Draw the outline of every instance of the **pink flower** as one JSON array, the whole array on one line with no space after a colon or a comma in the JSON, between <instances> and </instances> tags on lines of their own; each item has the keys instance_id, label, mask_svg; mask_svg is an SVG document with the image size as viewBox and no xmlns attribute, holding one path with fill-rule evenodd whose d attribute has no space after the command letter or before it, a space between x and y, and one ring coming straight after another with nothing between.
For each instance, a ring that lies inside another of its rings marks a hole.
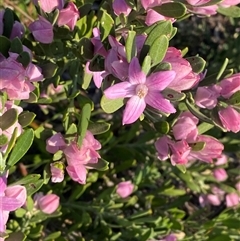
<instances>
[{"instance_id":1,"label":"pink flower","mask_svg":"<svg viewBox=\"0 0 240 241\"><path fill-rule=\"evenodd\" d=\"M156 6L161 6L159 5L172 1L170 0L141 0L141 3L144 9L152 8Z\"/></svg>"},{"instance_id":2,"label":"pink flower","mask_svg":"<svg viewBox=\"0 0 240 241\"><path fill-rule=\"evenodd\" d=\"M232 106L228 106L227 108L221 109L218 113L219 117L224 128L235 133L239 132L240 130L240 113L235 110Z\"/></svg>"},{"instance_id":3,"label":"pink flower","mask_svg":"<svg viewBox=\"0 0 240 241\"><path fill-rule=\"evenodd\" d=\"M134 186L131 181L124 181L126 182L122 182L117 185L117 189L116 191L118 195L122 198L125 198L131 195L133 191L134 187Z\"/></svg>"},{"instance_id":4,"label":"pink flower","mask_svg":"<svg viewBox=\"0 0 240 241\"><path fill-rule=\"evenodd\" d=\"M51 214L55 212L59 206L60 199L59 196L55 195L56 194L51 194L43 195L43 193L38 193L34 195L35 206L44 213L49 214Z\"/></svg>"},{"instance_id":5,"label":"pink flower","mask_svg":"<svg viewBox=\"0 0 240 241\"><path fill-rule=\"evenodd\" d=\"M205 4L211 1L212 0L187 0L187 2L191 5L196 6Z\"/></svg>"},{"instance_id":6,"label":"pink flower","mask_svg":"<svg viewBox=\"0 0 240 241\"><path fill-rule=\"evenodd\" d=\"M240 192L240 181L237 183L236 182L235 188L238 189L236 190Z\"/></svg>"},{"instance_id":7,"label":"pink flower","mask_svg":"<svg viewBox=\"0 0 240 241\"><path fill-rule=\"evenodd\" d=\"M222 7L228 8L227 7L238 5L240 2L240 0L224 0L218 4Z\"/></svg>"},{"instance_id":8,"label":"pink flower","mask_svg":"<svg viewBox=\"0 0 240 241\"><path fill-rule=\"evenodd\" d=\"M194 73L190 64L187 60L182 57L181 51L173 47L169 47L165 56L163 60L163 62L168 62L172 65L172 70L176 72L176 75L174 79L168 86L168 88L173 89L177 91L180 91L189 89L195 86L200 80L200 75Z\"/></svg>"},{"instance_id":9,"label":"pink flower","mask_svg":"<svg viewBox=\"0 0 240 241\"><path fill-rule=\"evenodd\" d=\"M66 25L73 31L74 28L78 19L80 16L78 9L74 3L73 2L69 2L66 8L65 8L61 10L60 11L57 24L60 26Z\"/></svg>"},{"instance_id":10,"label":"pink flower","mask_svg":"<svg viewBox=\"0 0 240 241\"><path fill-rule=\"evenodd\" d=\"M223 97L227 99L231 97L232 95L238 91L240 91L240 73L237 73L228 78L224 79L220 82L221 89L221 93L220 93Z\"/></svg>"},{"instance_id":11,"label":"pink flower","mask_svg":"<svg viewBox=\"0 0 240 241\"><path fill-rule=\"evenodd\" d=\"M40 6L40 7L44 12L48 13L52 12L55 8L62 9L64 4L64 0L49 0L51 1L47 0L33 0L33 2L36 6Z\"/></svg>"},{"instance_id":12,"label":"pink flower","mask_svg":"<svg viewBox=\"0 0 240 241\"><path fill-rule=\"evenodd\" d=\"M194 13L196 14L208 16L217 14L218 5L215 4L215 5L201 7L201 6L196 7L192 7L188 8L189 11Z\"/></svg>"},{"instance_id":13,"label":"pink flower","mask_svg":"<svg viewBox=\"0 0 240 241\"><path fill-rule=\"evenodd\" d=\"M63 170L64 168L63 163L59 162L55 162L50 164L51 177L51 181L54 183L59 183L63 181L64 179L64 170Z\"/></svg>"},{"instance_id":14,"label":"pink flower","mask_svg":"<svg viewBox=\"0 0 240 241\"><path fill-rule=\"evenodd\" d=\"M206 194L206 199L208 203L214 206L219 206L221 204L221 200L220 200L219 196L212 194L208 194L207 196Z\"/></svg>"},{"instance_id":15,"label":"pink flower","mask_svg":"<svg viewBox=\"0 0 240 241\"><path fill-rule=\"evenodd\" d=\"M16 37L20 38L24 35L25 31L24 27L20 22L16 21L15 21L13 25L10 37L10 39L14 39Z\"/></svg>"},{"instance_id":16,"label":"pink flower","mask_svg":"<svg viewBox=\"0 0 240 241\"><path fill-rule=\"evenodd\" d=\"M42 43L47 44L52 43L53 41L54 34L53 33L53 27L51 23L41 16L38 17L40 18L29 25L29 29L32 33L36 41L38 41Z\"/></svg>"},{"instance_id":17,"label":"pink flower","mask_svg":"<svg viewBox=\"0 0 240 241\"><path fill-rule=\"evenodd\" d=\"M67 171L69 176L70 176L72 180L79 183L80 184L86 184L87 170L85 166L81 164L76 164L74 165L68 165L66 168Z\"/></svg>"},{"instance_id":18,"label":"pink flower","mask_svg":"<svg viewBox=\"0 0 240 241\"><path fill-rule=\"evenodd\" d=\"M160 91L164 90L172 81L176 75L174 71L166 71L158 72L154 73L147 77L142 71L139 63L137 58L134 57L131 62L129 66L129 80L114 85L110 87L106 90L104 92L107 98L111 99L122 98L130 98L127 103L123 116L122 124L130 124L134 122L138 119L145 109L147 104L163 112L168 113L175 113L175 109L172 104L168 100L164 99Z\"/></svg>"},{"instance_id":19,"label":"pink flower","mask_svg":"<svg viewBox=\"0 0 240 241\"><path fill-rule=\"evenodd\" d=\"M169 21L173 22L176 20L173 18L166 17L151 9L150 9L146 11L148 12L147 13L145 21L146 25L150 26L151 25L161 20L171 20Z\"/></svg>"},{"instance_id":20,"label":"pink flower","mask_svg":"<svg viewBox=\"0 0 240 241\"><path fill-rule=\"evenodd\" d=\"M213 109L217 104L217 99L220 95L221 87L216 85L212 85L214 86L209 86L199 87L197 90L195 98L196 105L200 107L201 108Z\"/></svg>"},{"instance_id":21,"label":"pink flower","mask_svg":"<svg viewBox=\"0 0 240 241\"><path fill-rule=\"evenodd\" d=\"M123 15L128 16L130 13L132 9L126 2L125 0L114 0L113 3L113 8L114 12L118 17L121 14L125 14Z\"/></svg>"},{"instance_id":22,"label":"pink flower","mask_svg":"<svg viewBox=\"0 0 240 241\"><path fill-rule=\"evenodd\" d=\"M222 154L218 159L217 157L217 161L215 163L216 166L223 165L227 163L228 157L224 154Z\"/></svg>"},{"instance_id":23,"label":"pink flower","mask_svg":"<svg viewBox=\"0 0 240 241\"><path fill-rule=\"evenodd\" d=\"M10 211L14 211L21 207L26 201L27 194L26 189L26 188L20 185L10 186L12 187L7 187L7 174L6 172L0 175L0 226L0 233L5 233L6 229L6 225Z\"/></svg>"},{"instance_id":24,"label":"pink flower","mask_svg":"<svg viewBox=\"0 0 240 241\"><path fill-rule=\"evenodd\" d=\"M225 198L226 202L226 206L229 207L233 207L238 205L239 203L239 197L237 193L229 193L231 194L227 194Z\"/></svg>"},{"instance_id":25,"label":"pink flower","mask_svg":"<svg viewBox=\"0 0 240 241\"><path fill-rule=\"evenodd\" d=\"M47 145L46 144L46 149L49 153L53 153L53 154L57 152L59 150L63 150L66 146L65 140L64 139L62 135L60 134L62 133L57 133L55 134L46 141Z\"/></svg>"},{"instance_id":26,"label":"pink flower","mask_svg":"<svg viewBox=\"0 0 240 241\"><path fill-rule=\"evenodd\" d=\"M91 42L93 43L94 47L94 54L99 54L103 56L104 57L108 56L107 55L107 52L100 38L100 31L97 27L93 28L93 36L95 37L91 38Z\"/></svg>"},{"instance_id":27,"label":"pink flower","mask_svg":"<svg viewBox=\"0 0 240 241\"><path fill-rule=\"evenodd\" d=\"M221 168L218 168L214 170L213 173L214 177L217 181L221 182L225 181L228 177L227 172L226 173L225 169Z\"/></svg>"}]
</instances>

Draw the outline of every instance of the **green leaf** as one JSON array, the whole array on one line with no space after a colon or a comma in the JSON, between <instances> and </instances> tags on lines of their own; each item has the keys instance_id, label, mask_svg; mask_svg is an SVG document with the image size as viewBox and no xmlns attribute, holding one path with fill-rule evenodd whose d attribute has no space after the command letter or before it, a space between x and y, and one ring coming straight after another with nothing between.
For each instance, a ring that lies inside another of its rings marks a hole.
<instances>
[{"instance_id":1,"label":"green leaf","mask_svg":"<svg viewBox=\"0 0 240 241\"><path fill-rule=\"evenodd\" d=\"M12 126L17 120L18 114L17 110L14 108L8 110L1 116L0 117L0 129L5 130Z\"/></svg>"},{"instance_id":2,"label":"green leaf","mask_svg":"<svg viewBox=\"0 0 240 241\"><path fill-rule=\"evenodd\" d=\"M110 128L111 125L109 123L103 122L96 122L94 123L90 122L88 126L88 130L94 135L101 134L107 132Z\"/></svg>"},{"instance_id":3,"label":"green leaf","mask_svg":"<svg viewBox=\"0 0 240 241\"><path fill-rule=\"evenodd\" d=\"M12 30L14 22L14 15L12 10L8 8L6 8L4 14L3 19L5 24L3 24L3 35L7 37L7 38L11 38L10 37ZM1 43L0 46L2 43L1 41Z\"/></svg>"},{"instance_id":4,"label":"green leaf","mask_svg":"<svg viewBox=\"0 0 240 241\"><path fill-rule=\"evenodd\" d=\"M197 73L197 74L202 72L204 70L206 63L206 62L203 58L196 56L192 57L189 57L185 59L189 62L190 62L193 72Z\"/></svg>"},{"instance_id":5,"label":"green leaf","mask_svg":"<svg viewBox=\"0 0 240 241\"><path fill-rule=\"evenodd\" d=\"M78 132L79 138L78 136L78 141L77 141L79 146L81 146L83 140L85 136L88 126L89 120L90 122L91 110L91 105L88 103L87 103L83 106L81 114L81 117L78 124Z\"/></svg>"},{"instance_id":6,"label":"green leaf","mask_svg":"<svg viewBox=\"0 0 240 241\"><path fill-rule=\"evenodd\" d=\"M31 174L21 179L16 182L13 183L9 186L21 185L25 185L30 183L34 183L42 176L39 174Z\"/></svg>"},{"instance_id":7,"label":"green leaf","mask_svg":"<svg viewBox=\"0 0 240 241\"><path fill-rule=\"evenodd\" d=\"M102 159L98 159L98 163L95 163L87 164L87 166L93 168L93 169L97 169L99 171L105 171L109 169L108 164L109 166L109 162L105 161L107 160Z\"/></svg>"},{"instance_id":8,"label":"green leaf","mask_svg":"<svg viewBox=\"0 0 240 241\"><path fill-rule=\"evenodd\" d=\"M153 68L153 72L164 71L171 70L172 68L171 64L167 62L162 62L160 63L156 66Z\"/></svg>"},{"instance_id":9,"label":"green leaf","mask_svg":"<svg viewBox=\"0 0 240 241\"><path fill-rule=\"evenodd\" d=\"M215 126L213 124L205 123L200 123L202 124L198 125L198 133L201 134L202 134L213 128Z\"/></svg>"},{"instance_id":10,"label":"green leaf","mask_svg":"<svg viewBox=\"0 0 240 241\"><path fill-rule=\"evenodd\" d=\"M190 145L192 149L192 151L200 151L204 149L206 145L206 143L204 142L198 142L194 143L191 143Z\"/></svg>"},{"instance_id":11,"label":"green leaf","mask_svg":"<svg viewBox=\"0 0 240 241\"><path fill-rule=\"evenodd\" d=\"M166 89L163 90L162 93L164 97L165 98L172 101L180 101L186 98L186 95L183 93L176 91L175 90L166 88Z\"/></svg>"},{"instance_id":12,"label":"green leaf","mask_svg":"<svg viewBox=\"0 0 240 241\"><path fill-rule=\"evenodd\" d=\"M236 6L231 6L227 8L219 7L218 6L217 12L229 17L238 18L240 18L240 7Z\"/></svg>"},{"instance_id":13,"label":"green leaf","mask_svg":"<svg viewBox=\"0 0 240 241\"><path fill-rule=\"evenodd\" d=\"M175 166L183 173L186 173L186 166L184 165L179 165L181 164Z\"/></svg>"},{"instance_id":14,"label":"green leaf","mask_svg":"<svg viewBox=\"0 0 240 241\"><path fill-rule=\"evenodd\" d=\"M27 195L30 196L37 192L42 186L44 184L44 180L42 179L26 184L25 186L27 191Z\"/></svg>"},{"instance_id":15,"label":"green leaf","mask_svg":"<svg viewBox=\"0 0 240 241\"><path fill-rule=\"evenodd\" d=\"M114 21L110 15L105 11L100 10L100 27L101 39L102 41L109 36L110 33L114 25Z\"/></svg>"},{"instance_id":16,"label":"green leaf","mask_svg":"<svg viewBox=\"0 0 240 241\"><path fill-rule=\"evenodd\" d=\"M151 61L152 63L151 58L148 54L144 59L142 66L142 70L147 76L151 68Z\"/></svg>"},{"instance_id":17,"label":"green leaf","mask_svg":"<svg viewBox=\"0 0 240 241\"><path fill-rule=\"evenodd\" d=\"M16 126L13 132L10 140L8 144L6 152L4 154L4 159L6 162L6 160L8 156L15 144L17 137L18 133L18 129Z\"/></svg>"},{"instance_id":18,"label":"green leaf","mask_svg":"<svg viewBox=\"0 0 240 241\"><path fill-rule=\"evenodd\" d=\"M31 124L34 119L36 115L37 114L35 114L32 112L27 111L23 111L23 112L19 114L18 119L19 124L24 128L25 127Z\"/></svg>"},{"instance_id":19,"label":"green leaf","mask_svg":"<svg viewBox=\"0 0 240 241\"><path fill-rule=\"evenodd\" d=\"M61 236L61 231L57 231L57 232L52 233L43 239L45 241L51 241Z\"/></svg>"},{"instance_id":20,"label":"green leaf","mask_svg":"<svg viewBox=\"0 0 240 241\"><path fill-rule=\"evenodd\" d=\"M169 132L170 128L169 123L166 121L158 121L160 122L156 122L155 121L154 126L158 132L160 132L162 134L167 134Z\"/></svg>"},{"instance_id":21,"label":"green leaf","mask_svg":"<svg viewBox=\"0 0 240 241\"><path fill-rule=\"evenodd\" d=\"M14 233L10 233L8 237L5 241L17 241L15 240L19 241L23 241L27 238L26 237L22 232L12 232Z\"/></svg>"},{"instance_id":22,"label":"green leaf","mask_svg":"<svg viewBox=\"0 0 240 241\"><path fill-rule=\"evenodd\" d=\"M240 90L236 92L235 92L227 102L232 105L240 105Z\"/></svg>"},{"instance_id":23,"label":"green leaf","mask_svg":"<svg viewBox=\"0 0 240 241\"><path fill-rule=\"evenodd\" d=\"M56 74L58 67L57 65L51 62L47 62L49 63L46 63L40 66L42 70L42 75L43 73L44 78L50 78L54 76Z\"/></svg>"},{"instance_id":24,"label":"green leaf","mask_svg":"<svg viewBox=\"0 0 240 241\"><path fill-rule=\"evenodd\" d=\"M84 59L89 60L93 58L94 56L94 46L91 41L91 40L85 37L81 39L78 44L78 47L80 54Z\"/></svg>"},{"instance_id":25,"label":"green leaf","mask_svg":"<svg viewBox=\"0 0 240 241\"><path fill-rule=\"evenodd\" d=\"M19 53L23 52L23 48L21 40L17 37L15 38L11 41L11 46L9 51L11 52L21 54Z\"/></svg>"},{"instance_id":26,"label":"green leaf","mask_svg":"<svg viewBox=\"0 0 240 241\"><path fill-rule=\"evenodd\" d=\"M2 134L1 136L0 134L0 147L3 146L8 143L8 137L6 135Z\"/></svg>"},{"instance_id":27,"label":"green leaf","mask_svg":"<svg viewBox=\"0 0 240 241\"><path fill-rule=\"evenodd\" d=\"M21 52L17 58L17 61L21 63L24 67L27 67L31 61L31 60L30 56L28 52L23 51L22 54Z\"/></svg>"},{"instance_id":28,"label":"green leaf","mask_svg":"<svg viewBox=\"0 0 240 241\"><path fill-rule=\"evenodd\" d=\"M23 101L30 103L36 103L38 99L37 95L33 92L30 92L29 99Z\"/></svg>"},{"instance_id":29,"label":"green leaf","mask_svg":"<svg viewBox=\"0 0 240 241\"><path fill-rule=\"evenodd\" d=\"M169 42L168 38L164 35L162 35L154 41L152 45L150 46L149 53L148 53L151 58L152 62L152 67L160 63L164 58L166 54Z\"/></svg>"},{"instance_id":30,"label":"green leaf","mask_svg":"<svg viewBox=\"0 0 240 241\"><path fill-rule=\"evenodd\" d=\"M93 74L89 73L86 72L86 67L84 68L83 77L82 88L85 90L88 88L92 79Z\"/></svg>"},{"instance_id":31,"label":"green leaf","mask_svg":"<svg viewBox=\"0 0 240 241\"><path fill-rule=\"evenodd\" d=\"M124 104L124 98L112 99L107 99L104 94L103 96L100 103L101 106L104 111L109 114L114 112L121 108Z\"/></svg>"},{"instance_id":32,"label":"green leaf","mask_svg":"<svg viewBox=\"0 0 240 241\"><path fill-rule=\"evenodd\" d=\"M21 218L23 218L25 215L27 211L26 209L20 208L16 210L15 213L16 217Z\"/></svg>"},{"instance_id":33,"label":"green leaf","mask_svg":"<svg viewBox=\"0 0 240 241\"><path fill-rule=\"evenodd\" d=\"M219 81L226 68L228 64L229 60L228 58L225 58L223 65L222 65L216 78L217 81Z\"/></svg>"},{"instance_id":34,"label":"green leaf","mask_svg":"<svg viewBox=\"0 0 240 241\"><path fill-rule=\"evenodd\" d=\"M9 159L7 163L7 165L11 167L12 166L18 162L26 153L31 146L34 138L34 133L32 129L27 129L29 130L25 130L23 134L18 138L17 142L12 151L10 155Z\"/></svg>"},{"instance_id":35,"label":"green leaf","mask_svg":"<svg viewBox=\"0 0 240 241\"><path fill-rule=\"evenodd\" d=\"M171 188L170 189L166 189L162 192L161 193L162 195L173 196L181 196L186 194L186 191L181 189L177 189Z\"/></svg>"},{"instance_id":36,"label":"green leaf","mask_svg":"<svg viewBox=\"0 0 240 241\"><path fill-rule=\"evenodd\" d=\"M167 17L174 18L179 18L186 14L187 10L187 9L184 4L183 4L179 2L169 2L171 3L166 3L161 5L161 6L154 7L153 10L154 10L160 14Z\"/></svg>"},{"instance_id":37,"label":"green leaf","mask_svg":"<svg viewBox=\"0 0 240 241\"><path fill-rule=\"evenodd\" d=\"M62 150L58 150L53 156L53 161L56 161L61 159L63 155L63 151Z\"/></svg>"},{"instance_id":38,"label":"green leaf","mask_svg":"<svg viewBox=\"0 0 240 241\"><path fill-rule=\"evenodd\" d=\"M136 32L134 31L128 31L128 35L126 41L125 50L126 48L126 57L128 62L130 63L132 58L136 56L137 51L136 46L136 42L135 38L136 36Z\"/></svg>"}]
</instances>

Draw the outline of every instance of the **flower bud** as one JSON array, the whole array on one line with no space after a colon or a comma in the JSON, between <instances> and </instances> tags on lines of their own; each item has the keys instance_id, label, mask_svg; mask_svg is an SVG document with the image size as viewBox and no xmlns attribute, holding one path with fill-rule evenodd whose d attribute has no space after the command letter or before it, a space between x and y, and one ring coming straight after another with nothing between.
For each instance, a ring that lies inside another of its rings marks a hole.
<instances>
[{"instance_id":1,"label":"flower bud","mask_svg":"<svg viewBox=\"0 0 240 241\"><path fill-rule=\"evenodd\" d=\"M122 182L117 185L117 189L116 191L118 195L122 198L125 198L132 194L134 187L134 185L130 182L132 181L125 181L127 182Z\"/></svg>"},{"instance_id":2,"label":"flower bud","mask_svg":"<svg viewBox=\"0 0 240 241\"><path fill-rule=\"evenodd\" d=\"M59 206L59 203L60 199L57 195L53 194L41 195L43 194L39 193L34 196L34 201L35 199L38 208L43 212L47 214L51 214L55 212Z\"/></svg>"},{"instance_id":3,"label":"flower bud","mask_svg":"<svg viewBox=\"0 0 240 241\"><path fill-rule=\"evenodd\" d=\"M233 207L238 205L239 203L239 197L237 193L229 193L231 194L227 194L226 197L226 206L229 207Z\"/></svg>"},{"instance_id":4,"label":"flower bud","mask_svg":"<svg viewBox=\"0 0 240 241\"><path fill-rule=\"evenodd\" d=\"M224 154L222 154L218 159L217 157L217 161L215 163L216 166L218 166L226 164L228 159L227 160L227 156Z\"/></svg>"},{"instance_id":5,"label":"flower bud","mask_svg":"<svg viewBox=\"0 0 240 241\"><path fill-rule=\"evenodd\" d=\"M220 182L225 181L228 177L227 172L224 170L226 169L220 168L216 169L213 171L213 174L216 180L218 180Z\"/></svg>"},{"instance_id":6,"label":"flower bud","mask_svg":"<svg viewBox=\"0 0 240 241\"><path fill-rule=\"evenodd\" d=\"M64 166L62 162L57 162L50 164L51 177L51 181L55 183L58 183L63 181L64 179Z\"/></svg>"}]
</instances>

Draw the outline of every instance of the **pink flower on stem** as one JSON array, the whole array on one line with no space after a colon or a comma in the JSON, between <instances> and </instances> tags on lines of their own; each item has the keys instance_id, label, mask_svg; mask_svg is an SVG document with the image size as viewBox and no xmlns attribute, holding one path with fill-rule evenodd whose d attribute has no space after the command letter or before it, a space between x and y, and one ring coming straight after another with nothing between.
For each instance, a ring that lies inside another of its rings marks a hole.
<instances>
[{"instance_id":1,"label":"pink flower on stem","mask_svg":"<svg viewBox=\"0 0 240 241\"><path fill-rule=\"evenodd\" d=\"M228 207L233 207L238 205L239 203L239 197L237 193L229 193L231 194L227 194L225 198L227 208Z\"/></svg>"},{"instance_id":2,"label":"pink flower on stem","mask_svg":"<svg viewBox=\"0 0 240 241\"><path fill-rule=\"evenodd\" d=\"M232 106L228 106L227 108L221 109L218 113L219 117L224 128L235 133L239 132L240 130L240 113L233 108Z\"/></svg>"},{"instance_id":3,"label":"pink flower on stem","mask_svg":"<svg viewBox=\"0 0 240 241\"><path fill-rule=\"evenodd\" d=\"M213 109L217 104L217 99L220 95L221 87L216 85L212 85L214 86L209 86L199 87L197 90L195 97L195 101L196 105L200 107L201 108Z\"/></svg>"},{"instance_id":4,"label":"pink flower on stem","mask_svg":"<svg viewBox=\"0 0 240 241\"><path fill-rule=\"evenodd\" d=\"M40 210L44 213L49 214L51 214L55 212L59 206L60 200L59 196L55 195L56 194L51 194L43 195L43 193L37 193L34 195L35 207Z\"/></svg>"},{"instance_id":5,"label":"pink flower on stem","mask_svg":"<svg viewBox=\"0 0 240 241\"><path fill-rule=\"evenodd\" d=\"M73 32L74 26L75 28L76 23L80 16L78 9L74 3L73 2L69 2L66 8L65 8L61 10L60 11L57 23L59 27L60 26L67 25Z\"/></svg>"},{"instance_id":6,"label":"pink flower on stem","mask_svg":"<svg viewBox=\"0 0 240 241\"><path fill-rule=\"evenodd\" d=\"M60 134L62 133L57 133L55 134L46 141L47 145L46 146L46 150L50 153L54 154L55 153L59 150L63 150L66 146L65 140L64 139L62 135Z\"/></svg>"},{"instance_id":7,"label":"pink flower on stem","mask_svg":"<svg viewBox=\"0 0 240 241\"><path fill-rule=\"evenodd\" d=\"M20 185L10 186L12 187L7 187L7 174L6 172L0 175L0 233L4 234L6 230L6 225L10 211L14 211L23 206L26 200L27 195L26 188Z\"/></svg>"},{"instance_id":8,"label":"pink flower on stem","mask_svg":"<svg viewBox=\"0 0 240 241\"><path fill-rule=\"evenodd\" d=\"M114 85L110 87L104 91L105 96L110 99L123 98L130 98L127 102L127 104L123 114L123 124L130 124L134 122L138 119L145 109L147 104L154 108L166 113L175 113L176 111L172 104L162 96L160 92L166 88L169 85L176 75L174 71L166 71L158 72L154 73L147 77L145 73L142 72L138 59L134 57L131 62L129 66L129 81L125 81Z\"/></svg>"},{"instance_id":9,"label":"pink flower on stem","mask_svg":"<svg viewBox=\"0 0 240 241\"><path fill-rule=\"evenodd\" d=\"M134 186L131 181L124 181L126 182L122 182L117 185L117 189L116 191L118 195L122 198L125 198L131 195L133 191L134 187Z\"/></svg>"},{"instance_id":10,"label":"pink flower on stem","mask_svg":"<svg viewBox=\"0 0 240 241\"><path fill-rule=\"evenodd\" d=\"M214 177L217 181L221 182L225 181L228 177L227 172L226 173L225 169L221 168L218 168L214 170L213 173Z\"/></svg>"},{"instance_id":11,"label":"pink flower on stem","mask_svg":"<svg viewBox=\"0 0 240 241\"><path fill-rule=\"evenodd\" d=\"M54 183L59 183L63 181L64 179L64 167L63 163L59 162L55 162L50 164L51 177L51 181Z\"/></svg>"},{"instance_id":12,"label":"pink flower on stem","mask_svg":"<svg viewBox=\"0 0 240 241\"><path fill-rule=\"evenodd\" d=\"M118 17L121 14L125 14L123 15L128 16L130 13L132 9L126 2L125 0L114 0L113 2L113 6L112 4L114 12Z\"/></svg>"},{"instance_id":13,"label":"pink flower on stem","mask_svg":"<svg viewBox=\"0 0 240 241\"><path fill-rule=\"evenodd\" d=\"M29 25L29 30L31 31L33 35L35 40L40 42L41 43L48 44L53 42L53 38L54 36L53 32L53 28L52 24L43 17L41 16L38 17L40 18Z\"/></svg>"}]
</instances>

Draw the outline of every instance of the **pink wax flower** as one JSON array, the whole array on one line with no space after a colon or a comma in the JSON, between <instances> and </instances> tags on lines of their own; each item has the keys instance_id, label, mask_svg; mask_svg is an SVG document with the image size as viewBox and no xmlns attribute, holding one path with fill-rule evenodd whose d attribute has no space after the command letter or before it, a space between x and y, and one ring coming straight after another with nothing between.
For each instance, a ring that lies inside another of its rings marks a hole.
<instances>
[{"instance_id":1,"label":"pink wax flower","mask_svg":"<svg viewBox=\"0 0 240 241\"><path fill-rule=\"evenodd\" d=\"M129 80L124 82L118 83L110 87L104 91L105 96L110 99L123 98L130 98L127 102L127 104L123 114L123 119L122 124L130 124L134 122L138 119L145 109L147 104L157 109L166 113L175 113L175 109L172 104L168 100L164 99L160 91L164 90L172 81L176 75L174 71L166 71L158 72L154 73L147 77L145 73L141 69L138 59L134 57L131 62L129 66Z\"/></svg>"},{"instance_id":2,"label":"pink wax flower","mask_svg":"<svg viewBox=\"0 0 240 241\"><path fill-rule=\"evenodd\" d=\"M221 168L218 168L214 170L213 173L214 177L217 181L221 182L225 181L228 177L227 172L226 173L225 169Z\"/></svg>"},{"instance_id":3,"label":"pink wax flower","mask_svg":"<svg viewBox=\"0 0 240 241\"><path fill-rule=\"evenodd\" d=\"M198 87L195 97L195 101L196 105L200 107L201 108L213 109L217 104L217 99L220 95L221 87L216 85L212 85L214 86L210 86Z\"/></svg>"},{"instance_id":4,"label":"pink wax flower","mask_svg":"<svg viewBox=\"0 0 240 241\"><path fill-rule=\"evenodd\" d=\"M64 179L64 166L62 162L55 162L50 164L51 177L51 181L54 183L59 183L63 181Z\"/></svg>"},{"instance_id":5,"label":"pink wax flower","mask_svg":"<svg viewBox=\"0 0 240 241\"><path fill-rule=\"evenodd\" d=\"M228 157L224 154L222 154L218 159L217 157L217 161L215 163L216 167L217 166L223 165L227 163Z\"/></svg>"},{"instance_id":6,"label":"pink wax flower","mask_svg":"<svg viewBox=\"0 0 240 241\"><path fill-rule=\"evenodd\" d=\"M176 20L173 18L166 17L151 9L150 9L146 11L148 12L147 13L145 21L146 25L150 26L151 25L161 20L171 20L169 21L173 22Z\"/></svg>"},{"instance_id":7,"label":"pink wax flower","mask_svg":"<svg viewBox=\"0 0 240 241\"><path fill-rule=\"evenodd\" d=\"M232 95L238 91L240 91L240 73L237 73L225 79L224 79L219 83L221 87L222 88L220 93L224 98L229 99Z\"/></svg>"},{"instance_id":8,"label":"pink wax flower","mask_svg":"<svg viewBox=\"0 0 240 241\"><path fill-rule=\"evenodd\" d=\"M62 9L64 5L64 0L33 0L33 2L35 6L39 6L44 12L48 13L52 12L55 8Z\"/></svg>"},{"instance_id":9,"label":"pink wax flower","mask_svg":"<svg viewBox=\"0 0 240 241\"><path fill-rule=\"evenodd\" d=\"M134 187L134 186L131 181L124 181L126 182L122 182L117 185L117 189L116 191L118 195L122 198L125 198L131 195L133 191Z\"/></svg>"},{"instance_id":10,"label":"pink wax flower","mask_svg":"<svg viewBox=\"0 0 240 241\"><path fill-rule=\"evenodd\" d=\"M27 194L26 189L26 188L20 185L10 186L12 187L7 187L7 176L8 174L6 172L0 175L0 226L0 233L4 234L6 230L6 225L9 215L9 211L14 211L23 206L26 201Z\"/></svg>"},{"instance_id":11,"label":"pink wax flower","mask_svg":"<svg viewBox=\"0 0 240 241\"><path fill-rule=\"evenodd\" d=\"M29 30L31 31L33 35L35 40L40 42L41 43L48 44L53 42L53 38L54 36L53 32L53 28L52 24L43 17L41 16L38 17L40 18L29 25Z\"/></svg>"},{"instance_id":12,"label":"pink wax flower","mask_svg":"<svg viewBox=\"0 0 240 241\"><path fill-rule=\"evenodd\" d=\"M232 106L228 106L227 108L221 109L218 113L220 119L223 126L227 131L231 131L235 133L236 133L240 131L240 113L233 108Z\"/></svg>"},{"instance_id":13,"label":"pink wax flower","mask_svg":"<svg viewBox=\"0 0 240 241\"><path fill-rule=\"evenodd\" d=\"M227 208L228 207L233 207L238 205L239 203L239 197L237 193L231 193L227 194L225 198Z\"/></svg>"},{"instance_id":14,"label":"pink wax flower","mask_svg":"<svg viewBox=\"0 0 240 241\"><path fill-rule=\"evenodd\" d=\"M37 193L34 195L35 207L43 212L43 213L50 214L54 213L58 208L60 203L60 200L59 196L55 195L56 194L51 194L43 195L43 193Z\"/></svg>"},{"instance_id":15,"label":"pink wax flower","mask_svg":"<svg viewBox=\"0 0 240 241\"><path fill-rule=\"evenodd\" d=\"M113 8L114 12L118 17L121 14L125 14L123 15L128 16L130 13L132 9L126 2L125 0L114 0L113 3Z\"/></svg>"},{"instance_id":16,"label":"pink wax flower","mask_svg":"<svg viewBox=\"0 0 240 241\"><path fill-rule=\"evenodd\" d=\"M57 133L53 135L53 136L46 140L46 150L50 153L54 154L55 153L59 150L63 150L66 146L66 144L64 138L61 134L62 133Z\"/></svg>"},{"instance_id":17,"label":"pink wax flower","mask_svg":"<svg viewBox=\"0 0 240 241\"><path fill-rule=\"evenodd\" d=\"M227 7L238 5L240 2L240 0L224 0L218 4L220 5L220 6L225 8L229 8Z\"/></svg>"},{"instance_id":18,"label":"pink wax flower","mask_svg":"<svg viewBox=\"0 0 240 241\"><path fill-rule=\"evenodd\" d=\"M176 75L174 79L168 86L168 88L173 89L177 91L180 91L189 89L195 86L200 80L200 75L194 73L190 64L187 60L182 57L181 51L173 47L169 47L165 56L163 60L163 62L168 62L172 65L172 70L176 72Z\"/></svg>"},{"instance_id":19,"label":"pink wax flower","mask_svg":"<svg viewBox=\"0 0 240 241\"><path fill-rule=\"evenodd\" d=\"M97 163L100 156L97 150L101 149L101 145L94 137L90 131L87 131L87 132L83 141L81 147L78 147L77 143L74 141L68 146L63 150L66 157L68 166L67 165L66 169L69 175L72 179L73 180L81 184L86 184L87 169L91 169L92 168L90 164L95 164Z\"/></svg>"},{"instance_id":20,"label":"pink wax flower","mask_svg":"<svg viewBox=\"0 0 240 241\"><path fill-rule=\"evenodd\" d=\"M69 2L66 8L65 8L61 10L60 11L57 23L59 27L60 26L66 25L73 31L74 28L78 19L80 16L78 9L74 3L73 2Z\"/></svg>"}]
</instances>

